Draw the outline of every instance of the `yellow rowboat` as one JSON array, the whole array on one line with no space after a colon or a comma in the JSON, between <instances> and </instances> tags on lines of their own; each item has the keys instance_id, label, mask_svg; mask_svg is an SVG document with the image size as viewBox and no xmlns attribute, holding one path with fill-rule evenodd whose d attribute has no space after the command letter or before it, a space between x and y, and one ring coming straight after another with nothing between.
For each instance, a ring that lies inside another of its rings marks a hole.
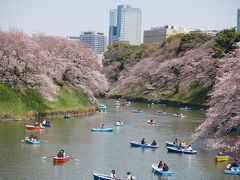
<instances>
[{"instance_id":1,"label":"yellow rowboat","mask_svg":"<svg viewBox=\"0 0 240 180\"><path fill-rule=\"evenodd\" d=\"M215 160L216 158L216 162L227 161L229 160L229 156L216 156Z\"/></svg>"}]
</instances>

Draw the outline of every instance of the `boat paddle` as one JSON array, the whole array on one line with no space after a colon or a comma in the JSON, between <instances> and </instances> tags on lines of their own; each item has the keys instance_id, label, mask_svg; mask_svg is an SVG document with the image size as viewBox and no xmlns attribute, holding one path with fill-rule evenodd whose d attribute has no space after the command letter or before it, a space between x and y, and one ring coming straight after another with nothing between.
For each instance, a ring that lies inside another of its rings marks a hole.
<instances>
[{"instance_id":1,"label":"boat paddle","mask_svg":"<svg viewBox=\"0 0 240 180\"><path fill-rule=\"evenodd\" d=\"M80 160L76 158L71 157L69 158L79 162Z\"/></svg>"},{"instance_id":2,"label":"boat paddle","mask_svg":"<svg viewBox=\"0 0 240 180\"><path fill-rule=\"evenodd\" d=\"M44 156L46 157L40 157L43 159L54 157L56 156L46 156L48 157Z\"/></svg>"}]
</instances>

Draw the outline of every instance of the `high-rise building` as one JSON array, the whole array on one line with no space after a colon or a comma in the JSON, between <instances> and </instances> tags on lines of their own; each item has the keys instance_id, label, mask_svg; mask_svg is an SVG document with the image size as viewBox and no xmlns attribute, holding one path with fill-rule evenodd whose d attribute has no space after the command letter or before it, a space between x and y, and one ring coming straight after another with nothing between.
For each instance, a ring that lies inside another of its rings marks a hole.
<instances>
[{"instance_id":1,"label":"high-rise building","mask_svg":"<svg viewBox=\"0 0 240 180\"><path fill-rule=\"evenodd\" d=\"M91 48L94 52L98 54L102 54L106 51L107 43L107 37L103 35L105 34L103 33L97 32L97 33L94 31L85 31L87 32L82 32L80 36L80 41L85 44L87 45L87 47Z\"/></svg>"},{"instance_id":2,"label":"high-rise building","mask_svg":"<svg viewBox=\"0 0 240 180\"><path fill-rule=\"evenodd\" d=\"M155 27L150 29L152 30L148 30L144 31L144 43L157 43L162 42L167 38L173 35L175 35L181 33L185 33L184 30L185 29L178 28L175 26L169 26L168 25L161 27Z\"/></svg>"},{"instance_id":3,"label":"high-rise building","mask_svg":"<svg viewBox=\"0 0 240 180\"><path fill-rule=\"evenodd\" d=\"M240 32L240 9L237 9L237 32Z\"/></svg>"},{"instance_id":4,"label":"high-rise building","mask_svg":"<svg viewBox=\"0 0 240 180\"><path fill-rule=\"evenodd\" d=\"M108 42L109 46L111 44L113 43L111 42L118 41L117 28L117 11L116 9L112 9L110 10L109 23L109 37Z\"/></svg>"},{"instance_id":5,"label":"high-rise building","mask_svg":"<svg viewBox=\"0 0 240 180\"><path fill-rule=\"evenodd\" d=\"M128 43L133 45L137 45L141 44L141 40L142 16L142 11L138 8L133 8L129 5L120 5L115 9L111 9L110 11L109 26L109 44L112 44L113 41L119 41L128 42Z\"/></svg>"}]
</instances>

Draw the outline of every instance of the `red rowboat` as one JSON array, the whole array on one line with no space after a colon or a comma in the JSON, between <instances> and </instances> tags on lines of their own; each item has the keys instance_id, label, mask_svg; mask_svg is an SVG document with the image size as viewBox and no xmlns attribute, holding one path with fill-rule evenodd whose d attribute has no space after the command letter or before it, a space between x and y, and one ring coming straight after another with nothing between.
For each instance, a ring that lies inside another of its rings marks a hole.
<instances>
[{"instance_id":1,"label":"red rowboat","mask_svg":"<svg viewBox=\"0 0 240 180\"><path fill-rule=\"evenodd\" d=\"M40 126L26 125L27 130L38 130L46 128L41 126Z\"/></svg>"},{"instance_id":2,"label":"red rowboat","mask_svg":"<svg viewBox=\"0 0 240 180\"><path fill-rule=\"evenodd\" d=\"M53 158L53 162L56 164L62 163L66 162L70 160L70 156L60 157L56 157L58 156L54 157Z\"/></svg>"}]
</instances>

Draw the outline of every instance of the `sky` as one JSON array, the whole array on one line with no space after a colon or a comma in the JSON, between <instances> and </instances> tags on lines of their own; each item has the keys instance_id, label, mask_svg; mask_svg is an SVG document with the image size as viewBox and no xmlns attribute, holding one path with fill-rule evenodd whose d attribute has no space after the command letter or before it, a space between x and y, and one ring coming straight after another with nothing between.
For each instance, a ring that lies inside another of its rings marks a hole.
<instances>
[{"instance_id":1,"label":"sky","mask_svg":"<svg viewBox=\"0 0 240 180\"><path fill-rule=\"evenodd\" d=\"M212 29L221 30L227 28L236 27L237 17L237 8L240 8L240 0L0 0L0 27L2 31L6 31L17 28L28 34L40 33L44 33L48 35L60 36L64 37L69 36L79 36L82 31L95 30L93 31L102 32L108 35L109 11L111 9L117 8L117 5L130 5L134 7L142 9L142 30L147 30L153 27L167 25L175 25L184 28L198 28L212 30Z\"/></svg>"}]
</instances>

